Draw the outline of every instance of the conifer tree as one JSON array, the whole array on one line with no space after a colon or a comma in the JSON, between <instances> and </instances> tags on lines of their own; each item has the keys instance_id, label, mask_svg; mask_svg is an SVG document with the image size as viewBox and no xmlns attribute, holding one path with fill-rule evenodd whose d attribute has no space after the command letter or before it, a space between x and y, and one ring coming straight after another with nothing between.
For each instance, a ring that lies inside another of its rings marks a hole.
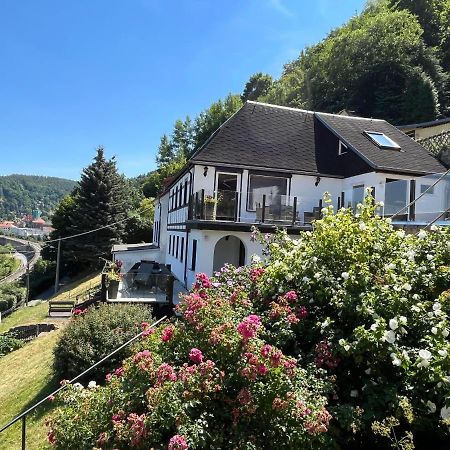
<instances>
[{"instance_id":1,"label":"conifer tree","mask_svg":"<svg viewBox=\"0 0 450 450\"><path fill-rule=\"evenodd\" d=\"M105 158L103 147L98 147L96 156L93 163L83 170L75 198L75 206L71 212L69 219L70 225L69 229L71 234L78 234L123 220L127 217L128 201L127 185L123 176L118 173L114 157L109 160ZM119 242L124 234L126 223L122 222L104 229L72 239L64 241L64 249L76 262L96 266L101 264L100 256L105 258L109 256L113 244Z\"/></svg>"}]
</instances>

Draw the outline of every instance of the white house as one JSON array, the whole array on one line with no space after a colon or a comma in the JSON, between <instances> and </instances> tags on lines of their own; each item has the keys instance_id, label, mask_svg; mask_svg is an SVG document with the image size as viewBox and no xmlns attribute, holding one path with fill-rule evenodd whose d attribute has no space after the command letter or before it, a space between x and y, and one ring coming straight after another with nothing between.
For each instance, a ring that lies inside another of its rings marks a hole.
<instances>
[{"instance_id":1,"label":"white house","mask_svg":"<svg viewBox=\"0 0 450 450\"><path fill-rule=\"evenodd\" d=\"M252 254L261 254L261 246L251 240L251 228L255 224L261 231L271 233L278 227L285 227L288 233L295 234L311 227L311 222L320 215L324 192L329 192L335 207L353 206L362 201L366 187L372 187L376 201L384 201L384 214L403 224L424 224L449 206L449 185L447 176L437 181L446 168L419 144L392 125L383 120L319 113L249 101L220 127L192 157L157 200L154 223L154 245L158 250L157 260L161 263L170 264L172 272L187 288L191 285L197 272L211 274L228 262L237 266L249 263ZM419 197L417 203L408 204Z\"/></svg>"}]
</instances>

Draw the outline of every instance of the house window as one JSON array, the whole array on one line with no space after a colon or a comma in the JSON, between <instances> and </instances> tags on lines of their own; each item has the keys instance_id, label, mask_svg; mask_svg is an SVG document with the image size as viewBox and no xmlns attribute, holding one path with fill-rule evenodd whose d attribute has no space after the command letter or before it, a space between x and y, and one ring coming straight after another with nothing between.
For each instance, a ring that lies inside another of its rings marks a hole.
<instances>
[{"instance_id":1,"label":"house window","mask_svg":"<svg viewBox=\"0 0 450 450\"><path fill-rule=\"evenodd\" d=\"M434 186L433 186L429 184L421 184L420 193L423 194L427 194L425 195L431 194L429 195L434 194Z\"/></svg>"},{"instance_id":2,"label":"house window","mask_svg":"<svg viewBox=\"0 0 450 450\"><path fill-rule=\"evenodd\" d=\"M355 211L359 203L363 203L364 199L364 185L355 185L357 186L353 186L352 195L352 207Z\"/></svg>"},{"instance_id":3,"label":"house window","mask_svg":"<svg viewBox=\"0 0 450 450\"><path fill-rule=\"evenodd\" d=\"M191 270L194 271L196 270L196 265L197 247L197 240L194 239L192 242L192 253L191 266Z\"/></svg>"},{"instance_id":4,"label":"house window","mask_svg":"<svg viewBox=\"0 0 450 450\"><path fill-rule=\"evenodd\" d=\"M408 184L407 180L387 179L386 180L385 190L384 213L387 216L391 216L400 212L402 215L407 213L405 209L407 202L407 194Z\"/></svg>"},{"instance_id":5,"label":"house window","mask_svg":"<svg viewBox=\"0 0 450 450\"><path fill-rule=\"evenodd\" d=\"M182 237L181 240L180 257L180 261L183 262L184 256L184 237Z\"/></svg>"},{"instance_id":6,"label":"house window","mask_svg":"<svg viewBox=\"0 0 450 450\"><path fill-rule=\"evenodd\" d=\"M287 191L287 178L267 176L257 175L250 174L249 177L248 200L247 210L254 211L258 208L262 207L263 200L263 196L266 195L265 202L266 206L276 205L281 203L282 196L286 195Z\"/></svg>"},{"instance_id":7,"label":"house window","mask_svg":"<svg viewBox=\"0 0 450 450\"><path fill-rule=\"evenodd\" d=\"M172 236L169 236L169 255L171 254L172 248Z\"/></svg>"},{"instance_id":8,"label":"house window","mask_svg":"<svg viewBox=\"0 0 450 450\"><path fill-rule=\"evenodd\" d=\"M364 131L364 133L372 142L376 144L379 148L386 149L400 150L401 148L397 143L383 133L379 132L369 131Z\"/></svg>"},{"instance_id":9,"label":"house window","mask_svg":"<svg viewBox=\"0 0 450 450\"><path fill-rule=\"evenodd\" d=\"M348 148L343 142L339 141L339 146L338 153L339 155L343 155L347 153Z\"/></svg>"},{"instance_id":10,"label":"house window","mask_svg":"<svg viewBox=\"0 0 450 450\"><path fill-rule=\"evenodd\" d=\"M176 254L175 256L178 260L179 248L179 236L176 236Z\"/></svg>"},{"instance_id":11,"label":"house window","mask_svg":"<svg viewBox=\"0 0 450 450\"><path fill-rule=\"evenodd\" d=\"M186 179L184 189L184 205L187 205L188 201L187 199L188 187L188 182Z\"/></svg>"},{"instance_id":12,"label":"house window","mask_svg":"<svg viewBox=\"0 0 450 450\"><path fill-rule=\"evenodd\" d=\"M183 185L180 185L179 196L179 206L183 205L182 204L183 196L182 198Z\"/></svg>"}]
</instances>

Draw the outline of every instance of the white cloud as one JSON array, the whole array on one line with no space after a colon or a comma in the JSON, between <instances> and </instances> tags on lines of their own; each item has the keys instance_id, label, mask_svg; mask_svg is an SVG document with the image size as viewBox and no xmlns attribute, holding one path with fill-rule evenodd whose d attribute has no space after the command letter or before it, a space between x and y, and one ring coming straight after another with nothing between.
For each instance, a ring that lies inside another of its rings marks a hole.
<instances>
[{"instance_id":1,"label":"white cloud","mask_svg":"<svg viewBox=\"0 0 450 450\"><path fill-rule=\"evenodd\" d=\"M267 4L273 9L282 14L289 17L293 17L294 13L281 1L283 0L267 0Z\"/></svg>"}]
</instances>

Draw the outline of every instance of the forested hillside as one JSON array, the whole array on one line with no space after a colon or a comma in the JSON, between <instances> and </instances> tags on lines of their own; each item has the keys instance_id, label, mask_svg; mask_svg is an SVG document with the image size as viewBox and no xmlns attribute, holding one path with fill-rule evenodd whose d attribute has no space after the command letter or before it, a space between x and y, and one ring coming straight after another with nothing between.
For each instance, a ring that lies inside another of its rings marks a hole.
<instances>
[{"instance_id":1,"label":"forested hillside","mask_svg":"<svg viewBox=\"0 0 450 450\"><path fill-rule=\"evenodd\" d=\"M43 216L47 217L65 195L71 192L75 185L75 181L52 177L21 175L0 176L0 219L12 218L26 214L30 214L32 210L37 207L43 212Z\"/></svg>"},{"instance_id":2,"label":"forested hillside","mask_svg":"<svg viewBox=\"0 0 450 450\"><path fill-rule=\"evenodd\" d=\"M171 135L162 135L157 154L157 170L139 178L138 182L142 184L145 195L153 197L162 189L164 179L172 175L183 166L192 153L203 145L215 130L248 100L255 100L274 104L323 112L337 113L344 109L365 117L382 118L396 125L432 120L450 115L450 0L369 0L364 10L340 27L334 30L320 42L303 50L295 60L286 63L279 79L275 81L269 74L257 73L251 76L240 94L230 94L225 98L214 102L194 119L188 118L176 120Z\"/></svg>"}]
</instances>

